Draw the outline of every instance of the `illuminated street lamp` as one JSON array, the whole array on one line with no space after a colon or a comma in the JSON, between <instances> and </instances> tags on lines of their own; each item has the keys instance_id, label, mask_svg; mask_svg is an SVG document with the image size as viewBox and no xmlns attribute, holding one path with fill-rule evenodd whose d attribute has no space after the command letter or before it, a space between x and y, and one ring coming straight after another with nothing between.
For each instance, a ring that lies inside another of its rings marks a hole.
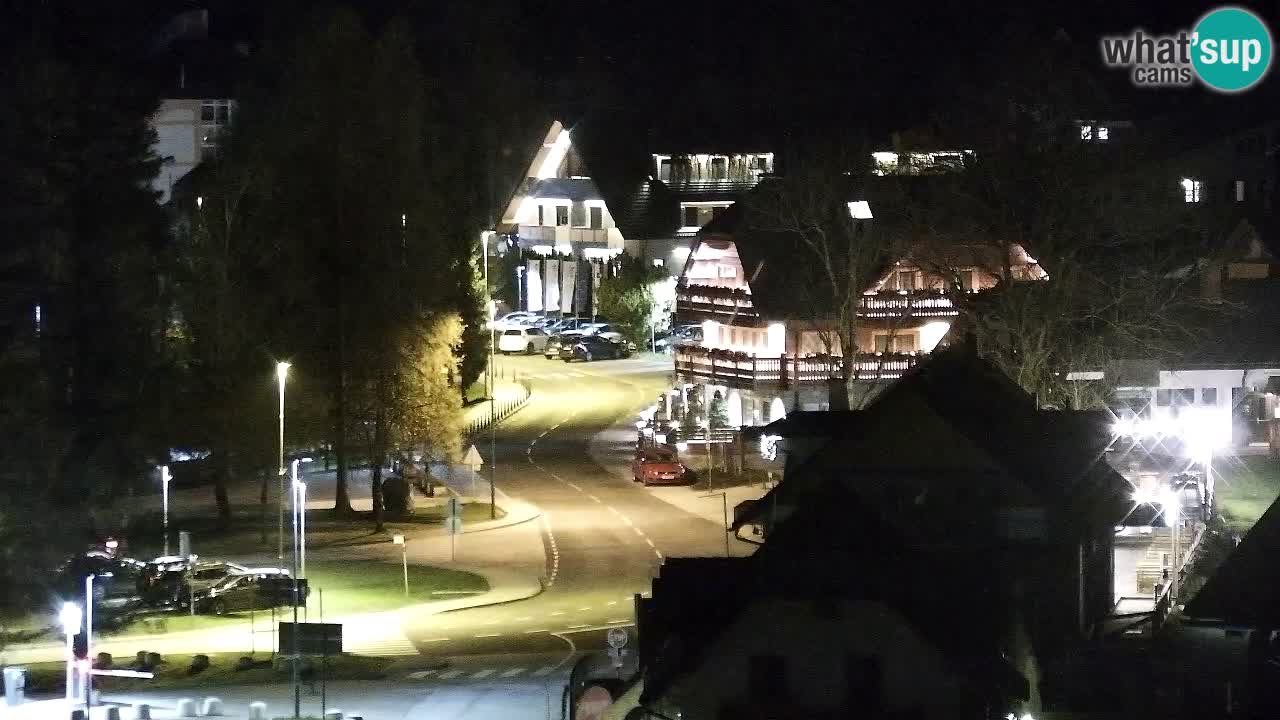
<instances>
[{"instance_id":1,"label":"illuminated street lamp","mask_svg":"<svg viewBox=\"0 0 1280 720\"><path fill-rule=\"evenodd\" d=\"M285 385L289 369L291 365L287 362L277 362L276 369L279 401L278 408L278 482L279 486L278 501L278 545L277 560L279 566L283 566L283 543L284 493L285 489L284 484L286 471L284 463L284 433L285 411Z\"/></svg>"},{"instance_id":2,"label":"illuminated street lamp","mask_svg":"<svg viewBox=\"0 0 1280 720\"><path fill-rule=\"evenodd\" d=\"M169 485L171 478L168 465L160 465L159 469L162 485L163 530L164 534L164 556L169 556Z\"/></svg>"},{"instance_id":3,"label":"illuminated street lamp","mask_svg":"<svg viewBox=\"0 0 1280 720\"><path fill-rule=\"evenodd\" d=\"M74 636L80 632L82 613L81 609L77 604L65 601L59 614L58 618L66 638L66 700L69 704L74 701L75 695L74 670L75 665L74 644Z\"/></svg>"},{"instance_id":4,"label":"illuminated street lamp","mask_svg":"<svg viewBox=\"0 0 1280 720\"><path fill-rule=\"evenodd\" d=\"M291 464L293 517L295 552L295 574L299 577L305 577L305 512L306 482L299 480L299 460L295 459Z\"/></svg>"},{"instance_id":5,"label":"illuminated street lamp","mask_svg":"<svg viewBox=\"0 0 1280 720\"><path fill-rule=\"evenodd\" d=\"M495 387L493 380L493 369L496 333L492 325L494 317L494 308L490 294L488 279L488 243L493 231L487 230L481 233L486 306L488 307L490 344L488 359L487 372L490 413L489 423L491 439L490 488L490 495L491 519L496 520L496 428Z\"/></svg>"}]
</instances>

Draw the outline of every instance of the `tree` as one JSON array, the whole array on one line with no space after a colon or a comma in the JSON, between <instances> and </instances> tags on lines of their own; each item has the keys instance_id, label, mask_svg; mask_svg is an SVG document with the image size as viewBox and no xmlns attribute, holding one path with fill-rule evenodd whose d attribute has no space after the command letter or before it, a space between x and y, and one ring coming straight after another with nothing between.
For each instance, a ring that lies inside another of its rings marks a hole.
<instances>
[{"instance_id":1,"label":"tree","mask_svg":"<svg viewBox=\"0 0 1280 720\"><path fill-rule=\"evenodd\" d=\"M832 362L833 377L829 385L830 409L848 409L855 397L859 406L871 397L855 359L858 346L857 339L866 322L860 310L865 289L903 247L883 221L854 218L847 203L865 196L867 153L860 149L819 143L798 150L780 179L761 184L746 206L743 232L756 235L760 242L775 246L773 267L765 268L775 286L786 286L795 323L815 330Z\"/></svg>"},{"instance_id":2,"label":"tree","mask_svg":"<svg viewBox=\"0 0 1280 720\"><path fill-rule=\"evenodd\" d=\"M599 313L617 327L626 339L641 347L648 345L651 332L665 324L672 308L666 308L656 300L661 291L660 285L668 279L660 269L645 264L642 260L624 253L619 255L608 273L602 278L597 292Z\"/></svg>"}]
</instances>

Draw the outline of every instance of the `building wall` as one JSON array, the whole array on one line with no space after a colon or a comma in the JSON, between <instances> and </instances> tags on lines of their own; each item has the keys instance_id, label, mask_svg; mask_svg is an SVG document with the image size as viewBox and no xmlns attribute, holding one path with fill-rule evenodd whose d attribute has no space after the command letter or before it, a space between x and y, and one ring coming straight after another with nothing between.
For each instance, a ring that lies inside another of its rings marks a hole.
<instances>
[{"instance_id":1,"label":"building wall","mask_svg":"<svg viewBox=\"0 0 1280 720\"><path fill-rule=\"evenodd\" d=\"M167 202L174 184L194 168L201 161L201 101L197 99L164 99L151 121L157 136L154 152L157 156L165 160L153 183L154 190L161 193L160 203Z\"/></svg>"},{"instance_id":2,"label":"building wall","mask_svg":"<svg viewBox=\"0 0 1280 720\"><path fill-rule=\"evenodd\" d=\"M764 598L750 605L705 651L698 667L674 686L657 708L674 717L678 711L686 718L717 718L724 705L752 697L749 669L752 655L781 655L785 663L788 694L809 709L838 709L845 700L847 681L845 662L849 654L876 658L880 664L885 705L890 710L923 709L925 717L948 717L943 709L962 701L967 691L964 680L953 673L946 659L911 627L901 615L884 606L868 602L840 601L835 612L816 614L812 603Z\"/></svg>"},{"instance_id":3,"label":"building wall","mask_svg":"<svg viewBox=\"0 0 1280 720\"><path fill-rule=\"evenodd\" d=\"M1199 445L1209 443L1215 448L1226 447L1241 440L1239 430L1232 431L1235 421L1234 400L1247 393L1264 393L1269 377L1280 377L1280 368L1263 369L1227 369L1159 371L1159 386L1141 389L1138 394L1149 407L1150 418L1157 428L1166 433L1178 432L1194 434ZM1194 402L1181 405L1179 391L1193 391ZM1210 402L1206 401L1205 389L1217 396ZM1267 407L1274 418L1276 405L1273 400Z\"/></svg>"}]
</instances>

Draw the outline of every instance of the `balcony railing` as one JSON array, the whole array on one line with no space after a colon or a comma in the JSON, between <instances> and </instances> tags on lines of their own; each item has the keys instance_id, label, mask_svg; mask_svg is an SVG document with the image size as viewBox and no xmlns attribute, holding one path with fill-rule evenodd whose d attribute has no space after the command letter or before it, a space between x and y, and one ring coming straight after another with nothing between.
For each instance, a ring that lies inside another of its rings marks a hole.
<instances>
[{"instance_id":1,"label":"balcony railing","mask_svg":"<svg viewBox=\"0 0 1280 720\"><path fill-rule=\"evenodd\" d=\"M675 372L678 378L688 381L699 379L738 388L752 388L762 386L788 387L794 384L824 383L842 376L842 365L845 359L837 356L791 357L763 357L687 346L677 348L673 354ZM867 381L896 379L920 361L920 355L905 353L859 353L854 357L853 378Z\"/></svg>"},{"instance_id":2,"label":"balcony railing","mask_svg":"<svg viewBox=\"0 0 1280 720\"><path fill-rule=\"evenodd\" d=\"M756 318L757 314L753 306L751 295L747 290L703 285L683 285L677 288L676 311L679 319L688 323L707 319L727 321L732 317ZM860 301L859 316L864 318L955 317L958 312L950 297L943 292L931 290L905 291L886 291L863 296Z\"/></svg>"},{"instance_id":3,"label":"balcony railing","mask_svg":"<svg viewBox=\"0 0 1280 720\"><path fill-rule=\"evenodd\" d=\"M939 291L922 290L905 292L897 291L887 291L869 295L864 295L860 303L859 316L873 318L912 316L917 317L954 317L958 312L949 296Z\"/></svg>"},{"instance_id":4,"label":"balcony railing","mask_svg":"<svg viewBox=\"0 0 1280 720\"><path fill-rule=\"evenodd\" d=\"M597 228L585 228L565 226L544 226L522 225L518 229L519 238L525 242L553 245L571 243L589 243L608 244L608 230Z\"/></svg>"}]
</instances>

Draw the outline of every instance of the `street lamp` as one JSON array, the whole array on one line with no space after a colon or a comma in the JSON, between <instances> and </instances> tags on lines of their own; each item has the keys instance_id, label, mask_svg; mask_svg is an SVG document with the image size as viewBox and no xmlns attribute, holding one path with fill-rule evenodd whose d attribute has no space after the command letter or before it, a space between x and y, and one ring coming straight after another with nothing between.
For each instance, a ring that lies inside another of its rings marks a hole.
<instances>
[{"instance_id":1,"label":"street lamp","mask_svg":"<svg viewBox=\"0 0 1280 720\"><path fill-rule=\"evenodd\" d=\"M404 584L404 594L407 599L409 592L409 588L407 570L407 547L404 535L397 534L393 536L393 543L400 546L402 550L402 561Z\"/></svg>"},{"instance_id":2,"label":"street lamp","mask_svg":"<svg viewBox=\"0 0 1280 720\"><path fill-rule=\"evenodd\" d=\"M299 480L299 460L295 459L291 462L293 515L295 543L295 573L300 577L305 577L305 512L306 482Z\"/></svg>"},{"instance_id":3,"label":"street lamp","mask_svg":"<svg viewBox=\"0 0 1280 720\"><path fill-rule=\"evenodd\" d=\"M279 566L283 566L283 549L284 483L286 471L284 461L285 384L290 366L289 362L277 362L276 371L278 382L278 395L279 399L278 412L279 429L278 438L278 482L279 486L278 501L278 549L277 558Z\"/></svg>"},{"instance_id":4,"label":"street lamp","mask_svg":"<svg viewBox=\"0 0 1280 720\"><path fill-rule=\"evenodd\" d=\"M87 718L90 714L90 709L92 702L92 645L93 603L94 599L93 588L94 574L88 574L85 578L85 637L86 659L84 665L83 683L85 704L85 714Z\"/></svg>"},{"instance_id":5,"label":"street lamp","mask_svg":"<svg viewBox=\"0 0 1280 720\"><path fill-rule=\"evenodd\" d=\"M81 608L77 604L65 601L59 614L58 618L66 638L66 700L69 705L75 698L74 681L74 667L75 663L74 646L74 636L80 632L82 616Z\"/></svg>"},{"instance_id":6,"label":"street lamp","mask_svg":"<svg viewBox=\"0 0 1280 720\"><path fill-rule=\"evenodd\" d=\"M490 488L490 495L491 519L496 520L496 425L495 395L493 377L493 367L495 351L495 332L492 326L493 312L488 280L488 241L493 232L486 230L481 233L484 274L484 281L486 305L489 309L489 324L490 345L488 359L487 378L490 412L489 424L491 439Z\"/></svg>"},{"instance_id":7,"label":"street lamp","mask_svg":"<svg viewBox=\"0 0 1280 720\"><path fill-rule=\"evenodd\" d=\"M162 485L162 502L164 542L163 543L164 548L163 555L169 557L169 536L168 532L169 528L169 483L171 479L169 469L167 465L160 465L159 469Z\"/></svg>"},{"instance_id":8,"label":"street lamp","mask_svg":"<svg viewBox=\"0 0 1280 720\"><path fill-rule=\"evenodd\" d=\"M302 520L303 510L301 502L305 492L305 485L298 480L298 470L299 462L296 458L291 464L292 478L292 518L294 547L292 587L293 591L292 677L295 693L295 718L299 718L300 708L299 660L299 632L298 619L300 564L304 543Z\"/></svg>"}]
</instances>

